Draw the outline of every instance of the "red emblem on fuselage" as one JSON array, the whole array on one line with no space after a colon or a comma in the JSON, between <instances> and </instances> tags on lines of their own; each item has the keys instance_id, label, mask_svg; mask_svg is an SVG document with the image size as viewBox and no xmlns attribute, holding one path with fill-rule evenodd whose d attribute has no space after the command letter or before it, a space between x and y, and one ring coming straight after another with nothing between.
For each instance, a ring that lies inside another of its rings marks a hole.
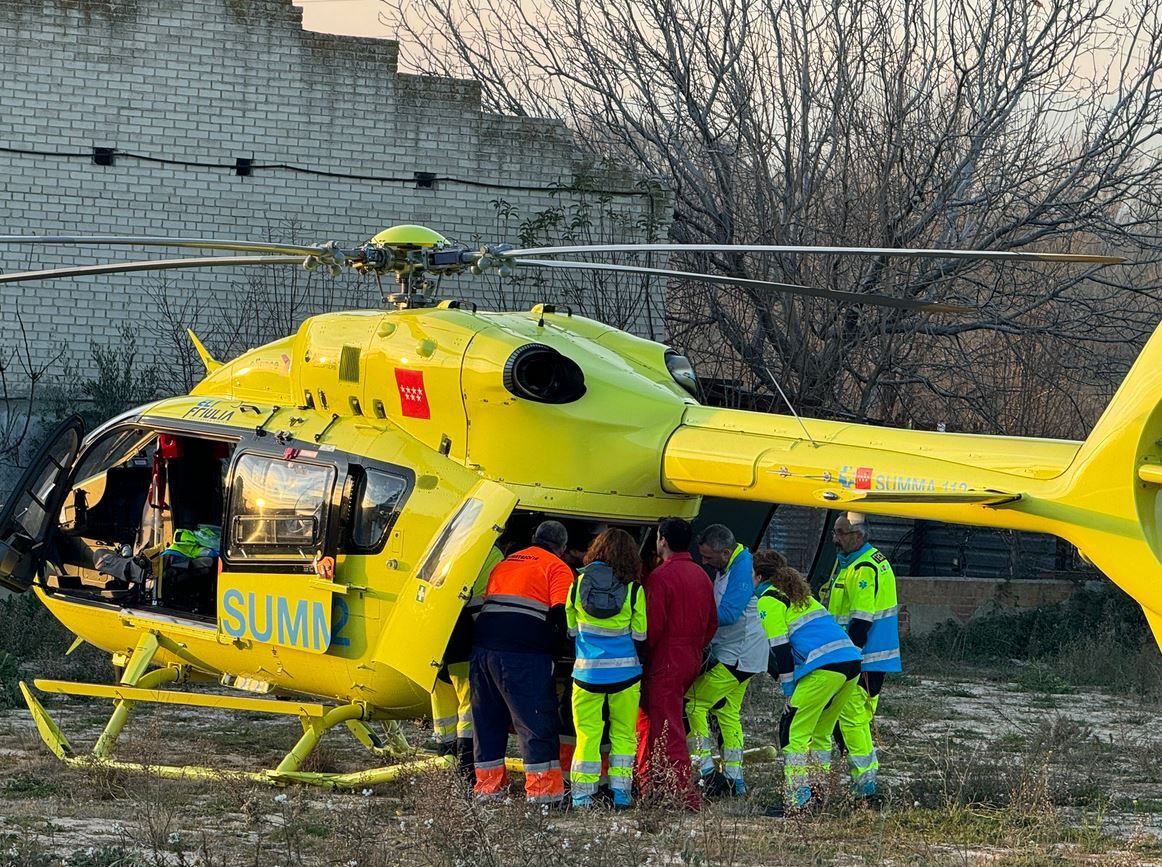
<instances>
[{"instance_id":1,"label":"red emblem on fuselage","mask_svg":"<svg viewBox=\"0 0 1162 867\"><path fill-rule=\"evenodd\" d=\"M872 487L872 480L873 468L867 467L860 467L856 469L855 482L855 489L868 490Z\"/></svg>"},{"instance_id":2,"label":"red emblem on fuselage","mask_svg":"<svg viewBox=\"0 0 1162 867\"><path fill-rule=\"evenodd\" d=\"M430 419L430 410L423 379L423 372L419 370L411 370L395 368L395 377L400 397L402 415L406 417L425 419Z\"/></svg>"}]
</instances>

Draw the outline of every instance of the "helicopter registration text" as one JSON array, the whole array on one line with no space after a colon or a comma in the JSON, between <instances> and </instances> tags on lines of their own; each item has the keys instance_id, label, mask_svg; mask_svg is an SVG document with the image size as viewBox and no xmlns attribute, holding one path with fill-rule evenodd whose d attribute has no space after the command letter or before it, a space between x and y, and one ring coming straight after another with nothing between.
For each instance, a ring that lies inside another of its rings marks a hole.
<instances>
[{"instance_id":1,"label":"helicopter registration text","mask_svg":"<svg viewBox=\"0 0 1162 867\"><path fill-rule=\"evenodd\" d=\"M951 480L940 480L928 477L908 476L896 474L875 473L873 468L844 466L839 469L838 481L841 486L858 490L902 492L924 492L928 493L966 491L969 487L966 482Z\"/></svg>"},{"instance_id":2,"label":"helicopter registration text","mask_svg":"<svg viewBox=\"0 0 1162 867\"><path fill-rule=\"evenodd\" d=\"M261 642L269 642L316 652L325 652L330 645L332 637L329 613L324 602L316 600L298 599L242 591L234 588L225 591L222 597L222 613L220 620L222 630L232 638L249 638Z\"/></svg>"}]
</instances>

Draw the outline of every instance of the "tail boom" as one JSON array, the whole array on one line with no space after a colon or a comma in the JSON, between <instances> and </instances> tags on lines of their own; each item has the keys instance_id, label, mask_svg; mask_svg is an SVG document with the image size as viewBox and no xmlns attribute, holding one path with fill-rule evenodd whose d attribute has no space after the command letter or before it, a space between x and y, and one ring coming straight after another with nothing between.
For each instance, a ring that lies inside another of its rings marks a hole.
<instances>
[{"instance_id":1,"label":"tail boom","mask_svg":"<svg viewBox=\"0 0 1162 867\"><path fill-rule=\"evenodd\" d=\"M867 513L946 520L952 522L1050 532L1051 517L1040 513L1035 500L1050 496L1082 445L1077 442L911 431L806 419L810 439L791 417L697 407L690 409L665 448L662 474L668 491L827 508L848 507Z\"/></svg>"},{"instance_id":2,"label":"tail boom","mask_svg":"<svg viewBox=\"0 0 1162 867\"><path fill-rule=\"evenodd\" d=\"M1075 544L1082 554L1141 605L1162 648L1162 326L1158 327L1085 442L912 431L692 406L665 446L662 470L664 487L671 492L829 508L852 508L862 512L1054 534Z\"/></svg>"}]
</instances>

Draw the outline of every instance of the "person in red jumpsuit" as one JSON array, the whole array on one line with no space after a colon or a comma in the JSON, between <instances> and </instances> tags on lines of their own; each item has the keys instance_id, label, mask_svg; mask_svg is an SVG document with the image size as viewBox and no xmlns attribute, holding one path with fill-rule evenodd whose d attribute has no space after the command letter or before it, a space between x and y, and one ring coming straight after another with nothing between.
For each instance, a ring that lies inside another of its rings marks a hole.
<instances>
[{"instance_id":1,"label":"person in red jumpsuit","mask_svg":"<svg viewBox=\"0 0 1162 867\"><path fill-rule=\"evenodd\" d=\"M673 786L688 808L697 811L702 798L693 784L684 715L685 696L699 673L704 651L715 634L718 624L712 583L704 570L693 562L688 551L693 537L690 523L677 518L667 518L658 525L657 552L663 562L650 573L645 582L648 626L643 670L641 708L638 725L639 745L636 767L641 792L648 796L654 788Z\"/></svg>"}]
</instances>

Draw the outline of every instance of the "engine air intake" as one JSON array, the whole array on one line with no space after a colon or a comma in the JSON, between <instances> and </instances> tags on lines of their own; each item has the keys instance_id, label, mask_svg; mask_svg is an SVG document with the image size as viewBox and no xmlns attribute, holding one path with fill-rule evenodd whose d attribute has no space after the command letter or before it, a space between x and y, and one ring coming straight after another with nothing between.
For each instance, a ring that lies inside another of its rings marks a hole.
<instances>
[{"instance_id":1,"label":"engine air intake","mask_svg":"<svg viewBox=\"0 0 1162 867\"><path fill-rule=\"evenodd\" d=\"M513 352L504 366L503 381L506 388L515 396L532 401L551 404L563 404L578 400L586 391L583 372L578 364L551 347L541 344L526 344Z\"/></svg>"}]
</instances>

